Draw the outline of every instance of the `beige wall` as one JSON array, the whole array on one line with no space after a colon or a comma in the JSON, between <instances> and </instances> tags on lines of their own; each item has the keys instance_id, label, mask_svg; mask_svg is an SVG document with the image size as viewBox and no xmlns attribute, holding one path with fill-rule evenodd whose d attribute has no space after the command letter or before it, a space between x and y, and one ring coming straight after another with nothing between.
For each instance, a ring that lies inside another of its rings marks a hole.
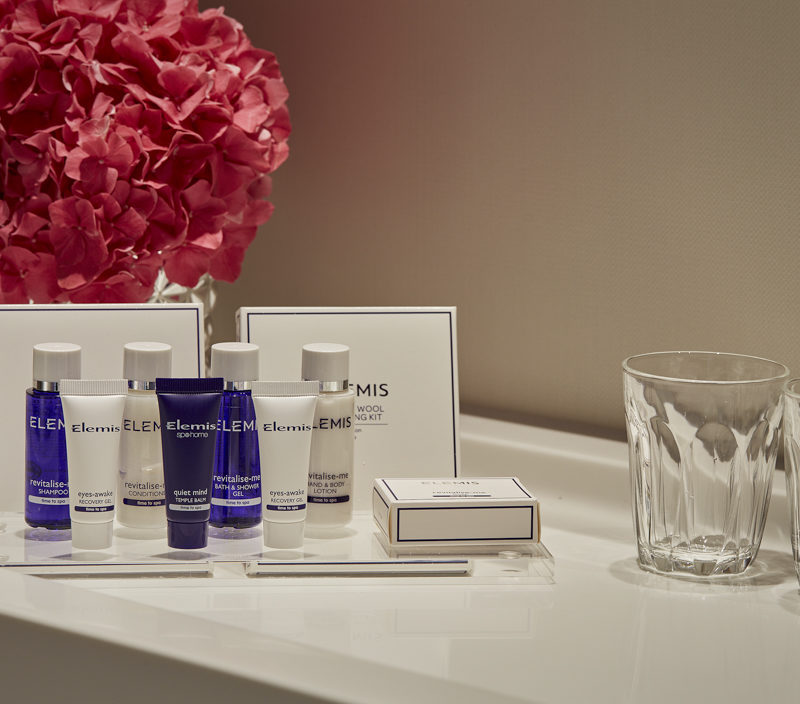
<instances>
[{"instance_id":1,"label":"beige wall","mask_svg":"<svg viewBox=\"0 0 800 704\"><path fill-rule=\"evenodd\" d=\"M276 175L273 198L277 211L251 247L239 282L221 287L216 319L217 339L233 337L233 312L239 305L458 305L462 404L467 410L616 434L623 428L619 361L628 354L659 349L715 349L773 357L800 371L800 285L795 281L800 247L800 4L793 1L705 2L482 0L227 0L226 12L243 22L254 43L278 53L288 84L294 129L289 160Z\"/></svg>"}]
</instances>

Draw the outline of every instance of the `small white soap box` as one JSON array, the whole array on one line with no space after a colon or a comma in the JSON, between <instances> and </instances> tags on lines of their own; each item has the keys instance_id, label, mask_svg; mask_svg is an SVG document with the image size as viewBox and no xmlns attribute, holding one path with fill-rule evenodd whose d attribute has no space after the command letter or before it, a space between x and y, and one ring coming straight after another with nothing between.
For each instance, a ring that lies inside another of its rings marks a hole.
<instances>
[{"instance_id":1,"label":"small white soap box","mask_svg":"<svg viewBox=\"0 0 800 704\"><path fill-rule=\"evenodd\" d=\"M373 518L391 546L449 546L460 544L501 545L536 542L540 540L540 522L538 501L516 477L468 478L378 478L373 482Z\"/></svg>"}]
</instances>

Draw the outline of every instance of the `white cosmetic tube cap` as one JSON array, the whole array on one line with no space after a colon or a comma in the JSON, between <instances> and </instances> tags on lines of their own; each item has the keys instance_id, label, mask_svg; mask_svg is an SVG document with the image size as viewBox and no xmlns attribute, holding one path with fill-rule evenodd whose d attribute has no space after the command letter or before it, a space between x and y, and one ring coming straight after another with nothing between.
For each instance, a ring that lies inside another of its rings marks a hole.
<instances>
[{"instance_id":1,"label":"white cosmetic tube cap","mask_svg":"<svg viewBox=\"0 0 800 704\"><path fill-rule=\"evenodd\" d=\"M113 521L103 523L89 524L72 521L71 525L72 541L73 547L82 550L94 550L111 548L113 535Z\"/></svg>"},{"instance_id":2,"label":"white cosmetic tube cap","mask_svg":"<svg viewBox=\"0 0 800 704\"><path fill-rule=\"evenodd\" d=\"M280 549L293 549L302 548L304 543L304 521L286 523L272 522L264 519L263 524L264 545L268 547Z\"/></svg>"},{"instance_id":3,"label":"white cosmetic tube cap","mask_svg":"<svg viewBox=\"0 0 800 704\"><path fill-rule=\"evenodd\" d=\"M81 377L81 346L70 343L53 342L37 344L33 346L33 382L45 382L57 384L61 379L76 379Z\"/></svg>"},{"instance_id":4,"label":"white cosmetic tube cap","mask_svg":"<svg viewBox=\"0 0 800 704\"><path fill-rule=\"evenodd\" d=\"M171 377L172 348L169 344L158 342L131 342L124 345L123 356L123 377L130 381L154 384L156 378Z\"/></svg>"},{"instance_id":5,"label":"white cosmetic tube cap","mask_svg":"<svg viewBox=\"0 0 800 704\"><path fill-rule=\"evenodd\" d=\"M256 344L233 342L213 344L211 350L211 377L222 377L226 382L240 382L257 380L259 376L259 348Z\"/></svg>"}]
</instances>

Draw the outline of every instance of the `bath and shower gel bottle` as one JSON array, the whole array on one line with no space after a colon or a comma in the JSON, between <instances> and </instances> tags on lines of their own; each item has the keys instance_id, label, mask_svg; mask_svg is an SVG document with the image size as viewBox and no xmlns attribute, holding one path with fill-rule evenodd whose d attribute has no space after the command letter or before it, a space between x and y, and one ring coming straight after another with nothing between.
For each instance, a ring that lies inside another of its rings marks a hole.
<instances>
[{"instance_id":1,"label":"bath and shower gel bottle","mask_svg":"<svg viewBox=\"0 0 800 704\"><path fill-rule=\"evenodd\" d=\"M211 350L211 368L213 377L222 377L225 383L219 416L211 502L210 524L215 527L248 528L260 524L262 520L260 463L255 413L251 393L251 382L258 378L258 346L247 343L215 343Z\"/></svg>"},{"instance_id":2,"label":"bath and shower gel bottle","mask_svg":"<svg viewBox=\"0 0 800 704\"><path fill-rule=\"evenodd\" d=\"M26 477L25 488L25 519L28 526L52 529L68 529L70 524L68 476L66 444L62 406L59 394L59 383L60 379L81 378L81 346L69 343L44 343L33 346L33 386L26 391L26 425L25 448Z\"/></svg>"},{"instance_id":3,"label":"bath and shower gel bottle","mask_svg":"<svg viewBox=\"0 0 800 704\"><path fill-rule=\"evenodd\" d=\"M125 345L123 351L123 377L129 380L122 427L117 515L118 523L132 528L157 529L166 527L165 499L159 409L155 389L155 378L171 377L172 346L158 342L133 342Z\"/></svg>"},{"instance_id":4,"label":"bath and shower gel bottle","mask_svg":"<svg viewBox=\"0 0 800 704\"><path fill-rule=\"evenodd\" d=\"M353 504L352 498L354 451L354 393L349 387L349 347L340 344L326 343L311 343L302 348L302 379L319 381L319 393L312 433L309 470L306 525L313 530L334 529L348 524L352 518Z\"/></svg>"}]
</instances>

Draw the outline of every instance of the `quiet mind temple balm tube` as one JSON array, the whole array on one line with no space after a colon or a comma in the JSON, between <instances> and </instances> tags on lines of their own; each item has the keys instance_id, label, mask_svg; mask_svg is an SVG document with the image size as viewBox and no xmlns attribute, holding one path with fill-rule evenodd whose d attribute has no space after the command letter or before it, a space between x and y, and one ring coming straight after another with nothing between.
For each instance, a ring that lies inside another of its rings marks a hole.
<instances>
[{"instance_id":1,"label":"quiet mind temple balm tube","mask_svg":"<svg viewBox=\"0 0 800 704\"><path fill-rule=\"evenodd\" d=\"M122 419L128 383L124 379L106 380L87 380L65 379L60 381L60 391L64 415L69 483L70 511L73 547L80 549L104 549L111 546L112 539L116 484L119 461Z\"/></svg>"},{"instance_id":2,"label":"quiet mind temple balm tube","mask_svg":"<svg viewBox=\"0 0 800 704\"><path fill-rule=\"evenodd\" d=\"M319 385L318 381L282 382L259 381L252 384L252 395L258 431L262 482L264 542L267 547L288 549L299 548L303 545L309 460L315 409L317 403Z\"/></svg>"},{"instance_id":3,"label":"quiet mind temple balm tube","mask_svg":"<svg viewBox=\"0 0 800 704\"><path fill-rule=\"evenodd\" d=\"M168 545L172 548L195 549L206 547L211 503L212 474L217 432L217 424L224 383L222 378L157 378L156 391L159 404L164 471Z\"/></svg>"}]
</instances>

